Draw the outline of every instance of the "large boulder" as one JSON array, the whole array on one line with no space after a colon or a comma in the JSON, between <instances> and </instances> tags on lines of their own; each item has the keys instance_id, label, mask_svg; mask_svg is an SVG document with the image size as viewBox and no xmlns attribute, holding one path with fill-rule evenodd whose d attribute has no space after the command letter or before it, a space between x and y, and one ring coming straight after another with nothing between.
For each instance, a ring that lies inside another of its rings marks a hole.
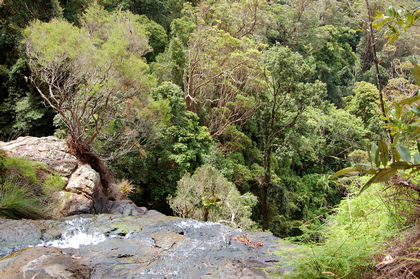
<instances>
[{"instance_id":1,"label":"large boulder","mask_svg":"<svg viewBox=\"0 0 420 279\"><path fill-rule=\"evenodd\" d=\"M55 171L65 176L69 176L74 172L78 165L76 157L68 153L68 149L65 141L52 136L39 138L37 137L19 137L18 139L8 142L0 142L0 147L8 156L25 157L35 161L44 162Z\"/></svg>"},{"instance_id":2,"label":"large boulder","mask_svg":"<svg viewBox=\"0 0 420 279\"><path fill-rule=\"evenodd\" d=\"M55 210L58 215L67 216L86 213L101 213L109 211L115 200L119 200L123 197L116 185L111 184L105 192L99 173L90 166L79 162L74 155L69 154L66 142L55 137L50 136L41 138L35 137L20 137L14 141L6 142L0 142L0 147L8 156L25 157L31 160L43 162L52 170L63 176L68 181L62 194L62 204Z\"/></svg>"}]
</instances>

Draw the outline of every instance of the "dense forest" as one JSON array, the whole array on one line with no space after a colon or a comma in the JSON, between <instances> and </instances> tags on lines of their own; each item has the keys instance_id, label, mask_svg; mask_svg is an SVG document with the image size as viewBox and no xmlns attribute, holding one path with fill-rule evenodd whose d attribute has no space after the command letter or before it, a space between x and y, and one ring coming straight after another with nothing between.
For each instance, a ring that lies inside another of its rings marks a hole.
<instances>
[{"instance_id":1,"label":"dense forest","mask_svg":"<svg viewBox=\"0 0 420 279\"><path fill-rule=\"evenodd\" d=\"M69 147L80 161L93 164L104 177L105 184L123 180L130 185L130 198L138 205L172 214L209 221L220 221L242 228L267 230L280 237L288 237L301 243L324 243L321 250L312 249L315 258L300 260L306 267L297 268L298 278L361 278L362 274L370 274L374 255L379 253L375 245L414 228L418 220L420 155L419 88L420 83L419 0L279 0L275 1L251 0L176 1L172 0L0 0L0 140L7 141L22 136L56 136L67 140Z\"/></svg>"}]
</instances>

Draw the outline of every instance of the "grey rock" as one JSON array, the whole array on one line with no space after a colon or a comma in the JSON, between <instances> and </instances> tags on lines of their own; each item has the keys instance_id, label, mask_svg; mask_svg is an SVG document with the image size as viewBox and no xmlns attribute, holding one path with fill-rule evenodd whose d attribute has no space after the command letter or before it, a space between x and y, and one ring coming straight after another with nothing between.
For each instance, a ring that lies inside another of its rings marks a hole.
<instances>
[{"instance_id":1,"label":"grey rock","mask_svg":"<svg viewBox=\"0 0 420 279\"><path fill-rule=\"evenodd\" d=\"M280 264L285 261L273 252L293 245L278 242L279 239L267 233L258 232L246 232L216 223L204 222L156 214L146 214L135 216L125 216L121 214L99 214L67 217L61 221L40 221L35 224L28 220L22 220L4 227L2 234L6 236L9 231L31 230L26 245L41 245L45 247L33 247L25 248L16 241L17 237L9 240L5 237L0 250L3 255L16 251L0 260L0 278L21 278L25 272L28 279L37 274L36 278L132 278L187 278L281 278L282 274L291 268ZM83 244L74 240L84 240Z\"/></svg>"},{"instance_id":2,"label":"grey rock","mask_svg":"<svg viewBox=\"0 0 420 279\"><path fill-rule=\"evenodd\" d=\"M71 175L67 184L65 188L67 191L72 192L78 194L83 194L89 197L93 197L94 188L99 186L101 182L99 173L94 170L87 164L84 164L79 166L75 172Z\"/></svg>"},{"instance_id":3,"label":"grey rock","mask_svg":"<svg viewBox=\"0 0 420 279\"><path fill-rule=\"evenodd\" d=\"M115 184L111 184L108 189L105 190L102 184L100 175L90 166L85 164L81 164L74 156L68 153L68 149L65 141L52 136L43 138L33 137L20 137L14 141L6 142L0 142L0 149L4 150L9 156L25 157L32 160L46 163L48 167L62 175L67 182L65 189L70 194L66 195L62 195L63 199L62 203L58 208L54 209L54 215L68 216L70 215L88 213L102 213L110 210L113 201L118 200L122 198L122 193ZM135 214L135 209L133 209L131 214Z\"/></svg>"},{"instance_id":4,"label":"grey rock","mask_svg":"<svg viewBox=\"0 0 420 279\"><path fill-rule=\"evenodd\" d=\"M66 199L64 199L61 205L58 210L59 211L61 215L65 216L94 213L94 208L92 199L80 194L70 193Z\"/></svg>"},{"instance_id":5,"label":"grey rock","mask_svg":"<svg viewBox=\"0 0 420 279\"><path fill-rule=\"evenodd\" d=\"M120 214L126 216L137 216L146 214L147 210L146 208L136 206L132 201L128 200L123 200L119 201L114 201L110 209L107 213L112 214Z\"/></svg>"},{"instance_id":6,"label":"grey rock","mask_svg":"<svg viewBox=\"0 0 420 279\"><path fill-rule=\"evenodd\" d=\"M66 176L70 175L78 167L78 161L74 156L68 153L68 149L65 141L52 136L46 137L31 137L20 137L14 141L6 142L0 142L0 149L4 150L8 155L20 157L25 157L35 161L39 161L45 163L54 170L63 175Z\"/></svg>"}]
</instances>

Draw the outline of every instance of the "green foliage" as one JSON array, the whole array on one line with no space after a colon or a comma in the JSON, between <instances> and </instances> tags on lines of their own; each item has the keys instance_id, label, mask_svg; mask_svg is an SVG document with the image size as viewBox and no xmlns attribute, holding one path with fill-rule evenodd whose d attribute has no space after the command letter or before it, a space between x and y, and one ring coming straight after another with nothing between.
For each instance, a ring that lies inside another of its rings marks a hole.
<instances>
[{"instance_id":1,"label":"green foliage","mask_svg":"<svg viewBox=\"0 0 420 279\"><path fill-rule=\"evenodd\" d=\"M0 215L3 216L16 219L21 218L27 218L36 219L48 217L48 213L45 205L51 200L51 196L44 196L42 192L43 182L38 176L38 171L45 169L45 164L28 160L23 158L9 157L2 155L1 162L2 168L0 171Z\"/></svg>"},{"instance_id":2,"label":"green foliage","mask_svg":"<svg viewBox=\"0 0 420 279\"><path fill-rule=\"evenodd\" d=\"M24 183L31 184L40 184L37 175L37 168L41 167L45 167L45 165L41 163L33 161L18 157L7 158L4 163L4 167L10 171L9 175L9 179L14 180L17 184L21 179Z\"/></svg>"},{"instance_id":3,"label":"green foliage","mask_svg":"<svg viewBox=\"0 0 420 279\"><path fill-rule=\"evenodd\" d=\"M322 42L312 54L313 62L317 74L317 78L327 84L328 99L335 104L338 105L342 102L342 98L350 93L348 89L354 80L354 68L357 62L357 57L350 44L352 39L355 35L356 31L345 27L338 29L335 26L320 26L316 31L317 37Z\"/></svg>"},{"instance_id":4,"label":"green foliage","mask_svg":"<svg viewBox=\"0 0 420 279\"><path fill-rule=\"evenodd\" d=\"M366 126L374 116L375 118L379 110L378 91L375 85L367 82L357 82L353 90L354 94L345 98L346 104L346 110L353 114L353 115L361 117Z\"/></svg>"},{"instance_id":5,"label":"green foliage","mask_svg":"<svg viewBox=\"0 0 420 279\"><path fill-rule=\"evenodd\" d=\"M368 131L363 128L363 123L360 118L354 116L342 109L338 109L331 104L320 108L308 108L306 112L302 115L301 120L297 122L296 127L287 138L287 144L282 148L277 151L279 158L292 160L293 164L293 168L299 175L303 175L315 173L326 173L344 167L347 163L346 155L354 149L364 148L365 145L364 138Z\"/></svg>"},{"instance_id":6,"label":"green foliage","mask_svg":"<svg viewBox=\"0 0 420 279\"><path fill-rule=\"evenodd\" d=\"M173 19L180 17L182 8L184 3L193 1L164 0L157 1L155 0L100 0L99 3L105 7L109 11L128 10L134 14L142 15L146 15L150 19L156 22L161 25L167 30L169 30L169 27Z\"/></svg>"},{"instance_id":7,"label":"green foliage","mask_svg":"<svg viewBox=\"0 0 420 279\"><path fill-rule=\"evenodd\" d=\"M373 183L385 182L395 175L407 177L415 177L415 174L420 171L420 150L418 142L418 136L420 133L419 125L420 121L417 102L420 100L420 97L412 97L393 103L394 108L390 113L390 117L382 117L387 121L388 125L383 127L389 129L394 141L390 144L381 139L378 145L372 142L369 150L371 166L367 165L357 164L350 168L338 172L332 177L336 177L347 173L356 171L374 176L360 189L361 193ZM412 145L412 151L404 145L404 143Z\"/></svg>"},{"instance_id":8,"label":"green foliage","mask_svg":"<svg viewBox=\"0 0 420 279\"><path fill-rule=\"evenodd\" d=\"M47 196L52 196L56 193L64 189L64 188L67 183L67 181L60 175L56 173L52 173L47 176L43 184L43 190Z\"/></svg>"},{"instance_id":9,"label":"green foliage","mask_svg":"<svg viewBox=\"0 0 420 279\"><path fill-rule=\"evenodd\" d=\"M149 40L148 42L152 49L152 51L146 54L147 61L149 62L155 61L157 55L161 53L165 50L167 44L168 38L167 34L162 26L149 19L145 16L140 16L137 21L141 24L145 26L145 31L149 33Z\"/></svg>"},{"instance_id":10,"label":"green foliage","mask_svg":"<svg viewBox=\"0 0 420 279\"><path fill-rule=\"evenodd\" d=\"M39 205L40 205L41 199L32 196L30 190L26 189L20 185L16 185L13 181L5 180L0 186L0 215L8 218L17 219L23 218L30 219L37 219L44 218L46 214Z\"/></svg>"},{"instance_id":11,"label":"green foliage","mask_svg":"<svg viewBox=\"0 0 420 279\"><path fill-rule=\"evenodd\" d=\"M273 186L268 190L268 194L270 222L268 228L274 234L281 237L296 236L300 236L306 232L300 227L306 222L319 225L322 223L318 219L324 219L329 213L331 208L339 202L342 196L342 191L329 181L327 175L307 175L300 177L285 168L278 171L279 175L273 179ZM312 240L316 241L315 236L312 236Z\"/></svg>"},{"instance_id":12,"label":"green foliage","mask_svg":"<svg viewBox=\"0 0 420 279\"><path fill-rule=\"evenodd\" d=\"M2 137L7 139L12 138L18 135L44 136L53 134L52 119L54 113L50 108L46 108L41 98L29 81L27 77L31 74L27 62L22 59L18 59L14 65L0 73L3 88L1 96L0 113L0 124Z\"/></svg>"},{"instance_id":13,"label":"green foliage","mask_svg":"<svg viewBox=\"0 0 420 279\"><path fill-rule=\"evenodd\" d=\"M254 223L250 218L253 206L257 203L257 198L250 193L241 195L234 184L230 182L213 167L209 165L203 165L197 169L193 175L186 173L178 183L177 190L174 197L169 197L169 204L176 214L185 218L192 218L200 220L226 223L232 226L246 229L251 227Z\"/></svg>"},{"instance_id":14,"label":"green foliage","mask_svg":"<svg viewBox=\"0 0 420 279\"><path fill-rule=\"evenodd\" d=\"M419 105L420 97L416 96L395 101L391 105L393 109L387 111L383 110L382 118L386 124L383 128L388 129L390 142L388 142L383 139L379 140L379 146L372 142L369 150L371 166L357 164L352 167L337 172L333 177L357 171L364 174L374 175L370 179L360 190L360 194L367 189L374 183L386 182L396 175L404 177L408 177L408 180L416 179L416 175L420 170L420 146L418 142L420 120ZM413 26L409 24L405 26L406 22L399 19L399 14L394 10L390 9L391 20L378 25L377 27L381 28L389 22L408 28ZM420 68L416 63L413 68L414 82L420 82ZM406 143L412 146L411 150L404 145ZM412 157L411 151L417 149ZM391 42L398 38L391 37ZM418 192L417 188L413 189Z\"/></svg>"},{"instance_id":15,"label":"green foliage","mask_svg":"<svg viewBox=\"0 0 420 279\"><path fill-rule=\"evenodd\" d=\"M208 151L212 141L207 128L199 124L199 118L195 113L187 111L183 97L183 92L177 85L170 83L164 83L152 91L153 101L139 111L138 117L144 125L144 131L138 139L138 148L124 156L113 164L113 168L122 177L127 178L143 189L133 193L130 197L141 205L146 201L146 206L156 208L165 213L170 213L166 202L167 196L174 193L176 189L176 182L187 172L192 172L203 163L203 157Z\"/></svg>"},{"instance_id":16,"label":"green foliage","mask_svg":"<svg viewBox=\"0 0 420 279\"><path fill-rule=\"evenodd\" d=\"M85 142L88 150L93 141L99 138L113 137L111 126L117 121L130 118L129 100L141 98L144 91L154 84L154 80L148 73L149 69L143 55L150 51L145 26L140 23L140 18L128 12L121 12L109 13L97 4L93 4L85 12L81 20L81 28L77 27L63 20L54 20L48 23L34 22L24 31L26 52L31 70L31 78L38 92L46 103L57 112L67 131L68 137L79 144L72 145L75 153L81 161L84 154L91 154L90 150L83 151L80 142ZM128 134L121 131L118 135L121 143L130 142L134 133ZM125 144L120 144L121 148L125 148ZM78 147L80 152L75 151Z\"/></svg>"},{"instance_id":17,"label":"green foliage","mask_svg":"<svg viewBox=\"0 0 420 279\"><path fill-rule=\"evenodd\" d=\"M374 25L375 28L380 29L387 25L389 34L385 36L389 38L387 43L390 44L397 40L401 34L401 30L405 31L416 25L416 24L420 19L420 10L417 8L412 10L408 10L404 8L397 10L394 6L389 7L387 12L387 16L380 12L376 12L375 19L381 19L381 21L376 22Z\"/></svg>"},{"instance_id":18,"label":"green foliage","mask_svg":"<svg viewBox=\"0 0 420 279\"><path fill-rule=\"evenodd\" d=\"M302 246L298 249L299 256L291 260L296 267L288 278L361 278L363 274L370 270L373 262L373 256L381 250L378 244L385 241L404 225L405 220L397 214L397 209L410 210L409 207L402 208L401 205L389 203L383 197L383 188L375 189L371 188L361 195L357 196L351 195L341 201L337 208L335 213L328 218L326 224L321 227L321 239L325 240L321 243L315 243Z\"/></svg>"}]
</instances>

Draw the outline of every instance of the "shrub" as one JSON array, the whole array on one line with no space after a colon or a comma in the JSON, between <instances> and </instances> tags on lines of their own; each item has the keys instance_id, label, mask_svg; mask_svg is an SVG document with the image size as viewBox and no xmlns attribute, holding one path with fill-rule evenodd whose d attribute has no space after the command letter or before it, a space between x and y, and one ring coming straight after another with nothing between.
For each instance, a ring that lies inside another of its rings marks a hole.
<instances>
[{"instance_id":1,"label":"shrub","mask_svg":"<svg viewBox=\"0 0 420 279\"><path fill-rule=\"evenodd\" d=\"M358 278L373 266L373 256L383 248L380 244L384 242L396 232L407 221L397 211L401 205L394 205L388 201L384 201L383 194L383 187L379 186L376 190L373 186L368 190L359 196L348 196L337 206L335 214L329 217L326 224L320 228L320 233L325 241L324 243L315 243L308 245L303 245L295 251L300 255L292 260L292 264L295 268L288 278Z\"/></svg>"},{"instance_id":2,"label":"shrub","mask_svg":"<svg viewBox=\"0 0 420 279\"><path fill-rule=\"evenodd\" d=\"M43 184L43 189L45 194L49 196L53 195L57 192L61 191L67 183L67 181L60 175L56 173L51 173L53 174L48 174L46 179Z\"/></svg>"},{"instance_id":3,"label":"shrub","mask_svg":"<svg viewBox=\"0 0 420 279\"><path fill-rule=\"evenodd\" d=\"M234 184L230 182L213 167L209 165L203 165L195 171L193 175L186 173L178 183L178 186L174 197L169 197L169 203L171 208L176 214L185 218L191 218L205 221L222 222L235 227L248 228L254 224L250 217L252 212L252 207L256 205L258 199L253 195L249 193L241 195Z\"/></svg>"}]
</instances>

